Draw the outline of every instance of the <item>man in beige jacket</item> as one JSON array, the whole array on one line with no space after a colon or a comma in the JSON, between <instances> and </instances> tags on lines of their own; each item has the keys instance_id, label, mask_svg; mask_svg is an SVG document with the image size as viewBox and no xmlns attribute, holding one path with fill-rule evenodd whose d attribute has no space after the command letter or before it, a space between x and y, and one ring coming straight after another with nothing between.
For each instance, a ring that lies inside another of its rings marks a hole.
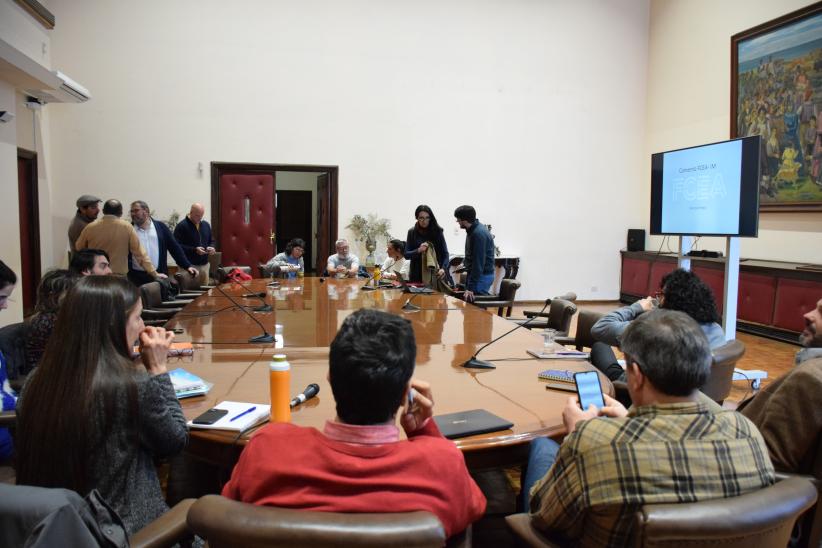
<instances>
[{"instance_id":1,"label":"man in beige jacket","mask_svg":"<svg viewBox=\"0 0 822 548\"><path fill-rule=\"evenodd\" d=\"M133 256L148 274L156 279L165 278L164 274L158 273L140 242L132 224L122 219L123 209L122 205L118 200L110 199L103 205L103 217L94 221L85 227L76 241L76 249L94 248L104 250L109 254L111 271L115 274L124 276L128 274L128 267L129 253Z\"/></svg>"}]
</instances>

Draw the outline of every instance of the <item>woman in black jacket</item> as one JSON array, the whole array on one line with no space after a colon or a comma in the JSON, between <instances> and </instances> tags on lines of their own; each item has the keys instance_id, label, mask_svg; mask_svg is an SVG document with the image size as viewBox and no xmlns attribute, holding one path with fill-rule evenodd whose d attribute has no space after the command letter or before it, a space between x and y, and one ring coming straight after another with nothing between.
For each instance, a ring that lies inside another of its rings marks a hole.
<instances>
[{"instance_id":1,"label":"woman in black jacket","mask_svg":"<svg viewBox=\"0 0 822 548\"><path fill-rule=\"evenodd\" d=\"M415 211L416 224L408 232L406 240L405 258L411 261L409 282L422 282L422 257L427 251L432 245L436 255L436 259L439 266L436 275L450 283L449 262L449 255L442 228L439 225L430 207L426 205L419 205Z\"/></svg>"}]
</instances>

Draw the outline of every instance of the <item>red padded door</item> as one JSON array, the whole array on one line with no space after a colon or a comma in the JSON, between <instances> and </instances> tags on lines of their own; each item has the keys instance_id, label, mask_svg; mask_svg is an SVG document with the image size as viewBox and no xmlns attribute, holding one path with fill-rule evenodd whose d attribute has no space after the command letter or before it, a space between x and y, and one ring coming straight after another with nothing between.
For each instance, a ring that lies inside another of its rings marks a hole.
<instances>
[{"instance_id":1,"label":"red padded door","mask_svg":"<svg viewBox=\"0 0 822 548\"><path fill-rule=\"evenodd\" d=\"M254 278L259 276L257 265L266 263L274 254L274 244L272 240L275 224L274 194L275 186L273 174L223 174L220 178L220 240L222 255L222 264L226 266L239 265L250 266Z\"/></svg>"}]
</instances>

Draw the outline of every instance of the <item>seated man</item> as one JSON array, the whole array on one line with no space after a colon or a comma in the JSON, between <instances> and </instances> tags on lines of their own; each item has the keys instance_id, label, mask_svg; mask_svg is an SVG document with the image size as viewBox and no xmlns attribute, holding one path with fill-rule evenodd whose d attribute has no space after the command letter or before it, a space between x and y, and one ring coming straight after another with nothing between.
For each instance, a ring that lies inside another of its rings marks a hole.
<instances>
[{"instance_id":1,"label":"seated man","mask_svg":"<svg viewBox=\"0 0 822 548\"><path fill-rule=\"evenodd\" d=\"M605 396L606 408L581 410L576 397L570 397L563 413L563 421L569 433L560 446L546 437L534 441L523 486L524 494L530 493L530 511L534 526L548 533L589 546L626 546L630 544L635 512L642 504L692 502L740 495L773 484L775 477L764 441L754 424L737 412L715 410L701 401L698 389L706 380L711 364L711 353L706 336L695 321L681 311L655 310L642 315L627 327L621 338L627 364L627 384L634 405L629 412L613 398Z\"/></svg>"},{"instance_id":2,"label":"seated man","mask_svg":"<svg viewBox=\"0 0 822 548\"><path fill-rule=\"evenodd\" d=\"M817 403L822 386L822 298L813 310L804 315L805 329L799 337L804 348L796 354L794 369L769 384L746 405L740 406L740 411L759 428L765 440L774 466L779 471L798 473L812 473L816 448L822 432L822 414Z\"/></svg>"},{"instance_id":3,"label":"seated man","mask_svg":"<svg viewBox=\"0 0 822 548\"><path fill-rule=\"evenodd\" d=\"M677 269L664 276L661 281L661 289L658 293L658 308L683 311L699 323L709 342L711 349L724 345L726 341L722 328L718 323L719 316L711 289L692 272L681 269ZM612 381L625 381L626 375L616 358L611 347L620 345L621 336L629 324L641 314L655 308L657 304L653 297L647 297L627 306L605 315L592 327L591 334L598 342L593 345L590 356L592 364L606 375Z\"/></svg>"},{"instance_id":4,"label":"seated man","mask_svg":"<svg viewBox=\"0 0 822 548\"><path fill-rule=\"evenodd\" d=\"M112 274L108 253L101 249L95 249L87 248L78 251L74 254L70 263L69 269L73 274L82 276L95 275L108 275Z\"/></svg>"},{"instance_id":5,"label":"seated man","mask_svg":"<svg viewBox=\"0 0 822 548\"><path fill-rule=\"evenodd\" d=\"M426 511L436 514L448 536L460 532L484 513L486 500L468 473L463 456L453 443L444 438L431 418L433 401L429 384L412 378L416 354L416 344L410 322L397 316L371 309L361 309L346 318L330 347L328 378L335 398L337 417L326 422L323 431L287 423L272 423L260 430L244 449L222 494L227 497L249 503L307 510L352 513ZM409 439L401 441L394 418L399 409L401 424Z\"/></svg>"},{"instance_id":6,"label":"seated man","mask_svg":"<svg viewBox=\"0 0 822 548\"><path fill-rule=\"evenodd\" d=\"M335 244L337 253L329 256L326 268L328 275L342 278L347 277L356 277L359 270L359 260L356 255L349 253L349 244L347 240L343 239L338 239Z\"/></svg>"}]
</instances>

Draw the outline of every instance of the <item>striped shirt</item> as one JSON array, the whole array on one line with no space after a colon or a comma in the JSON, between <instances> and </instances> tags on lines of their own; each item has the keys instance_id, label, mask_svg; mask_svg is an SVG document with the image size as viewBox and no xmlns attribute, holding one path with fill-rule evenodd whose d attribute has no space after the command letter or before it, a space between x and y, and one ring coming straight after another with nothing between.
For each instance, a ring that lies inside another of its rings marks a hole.
<instances>
[{"instance_id":1,"label":"striped shirt","mask_svg":"<svg viewBox=\"0 0 822 548\"><path fill-rule=\"evenodd\" d=\"M575 432L566 436L553 467L531 490L531 515L535 527L550 533L557 533L584 546L624 546L630 543L635 513L642 504L689 502L735 496L773 484L774 470L762 437L754 425L739 413L728 411L715 413L702 403L678 403L632 408L625 418L597 418L579 423Z\"/></svg>"}]
</instances>

